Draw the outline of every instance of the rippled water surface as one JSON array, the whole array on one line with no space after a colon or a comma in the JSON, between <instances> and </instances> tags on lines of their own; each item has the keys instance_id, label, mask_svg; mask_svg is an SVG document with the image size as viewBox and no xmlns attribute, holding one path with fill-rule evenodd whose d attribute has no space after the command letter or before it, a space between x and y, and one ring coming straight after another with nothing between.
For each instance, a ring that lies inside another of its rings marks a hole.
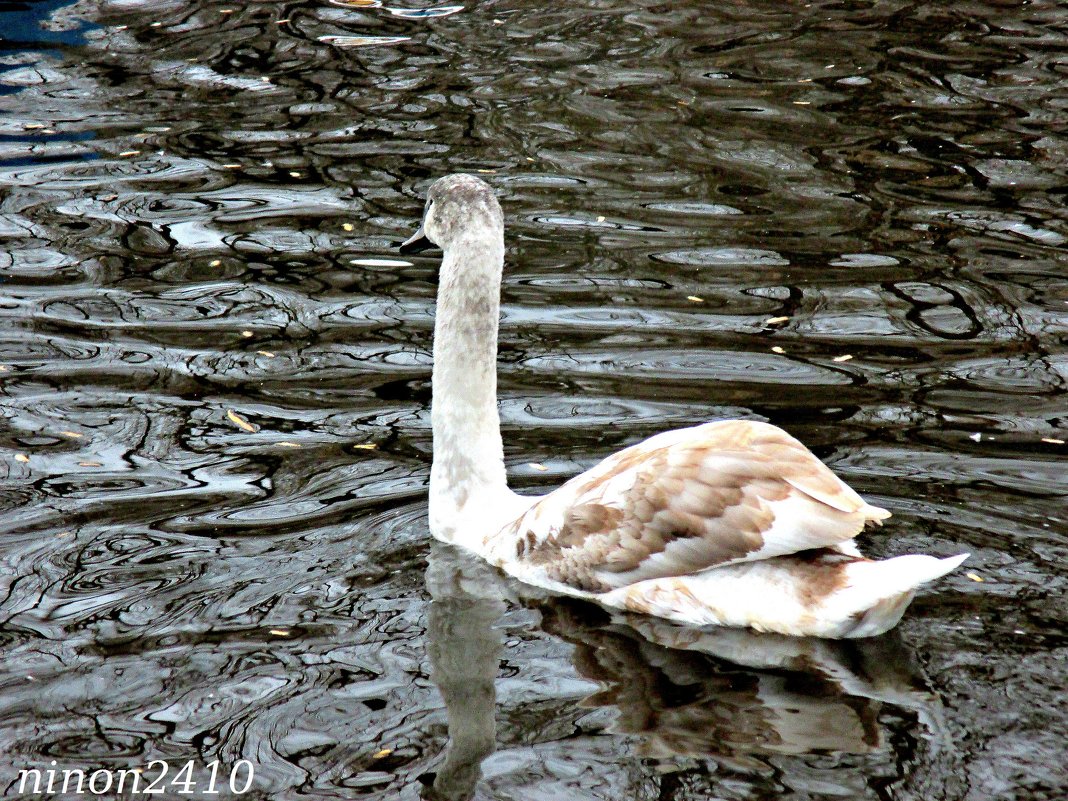
<instances>
[{"instance_id":1,"label":"rippled water surface","mask_svg":"<svg viewBox=\"0 0 1068 801\"><path fill-rule=\"evenodd\" d=\"M254 766L248 798L509 799L1063 799L1068 649L1068 212L1068 13L1057 2L573 2L563 3L181 2L0 2L0 494L0 788L15 798L20 768L114 770L168 762ZM499 190L509 227L501 347L501 406L510 476L520 488L548 488L620 447L664 429L732 415L771 420L792 432L894 518L863 538L872 554L972 552L967 565L924 593L892 636L852 644L783 640L738 632L691 633L570 603L519 597L517 587L427 538L429 360L436 259L399 260L394 245L414 228L430 180L458 170L480 173Z\"/></svg>"}]
</instances>

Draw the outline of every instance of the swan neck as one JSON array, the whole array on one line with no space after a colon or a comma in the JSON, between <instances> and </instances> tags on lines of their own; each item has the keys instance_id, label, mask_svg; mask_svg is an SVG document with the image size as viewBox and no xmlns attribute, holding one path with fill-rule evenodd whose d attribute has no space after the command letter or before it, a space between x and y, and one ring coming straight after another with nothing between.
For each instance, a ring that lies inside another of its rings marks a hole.
<instances>
[{"instance_id":1,"label":"swan neck","mask_svg":"<svg viewBox=\"0 0 1068 801\"><path fill-rule=\"evenodd\" d=\"M503 232L497 231L468 236L448 246L441 265L434 333L432 391L433 465L431 475L431 530L461 525L466 510L493 503L492 498L508 494L496 394L496 368L501 276L503 264Z\"/></svg>"}]
</instances>

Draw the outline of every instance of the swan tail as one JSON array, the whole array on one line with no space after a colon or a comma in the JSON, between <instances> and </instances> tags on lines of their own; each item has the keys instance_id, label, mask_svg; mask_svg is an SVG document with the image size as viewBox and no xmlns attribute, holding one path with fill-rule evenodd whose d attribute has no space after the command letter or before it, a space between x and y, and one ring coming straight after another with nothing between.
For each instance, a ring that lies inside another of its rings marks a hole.
<instances>
[{"instance_id":1,"label":"swan tail","mask_svg":"<svg viewBox=\"0 0 1068 801\"><path fill-rule=\"evenodd\" d=\"M826 597L821 605L827 618L839 620L839 630L833 637L856 638L875 636L885 632L897 625L918 588L951 572L967 559L968 553L955 556L940 558L924 555L907 555L879 561L864 560L851 563L845 569L847 579L842 588Z\"/></svg>"},{"instance_id":2,"label":"swan tail","mask_svg":"<svg viewBox=\"0 0 1068 801\"><path fill-rule=\"evenodd\" d=\"M683 624L743 626L782 634L831 638L863 638L884 633L899 622L918 587L942 576L959 566L969 554L941 559L923 555L907 555L877 562L827 550L814 558L798 556L778 558L717 568L691 575L643 581L597 596L597 600L609 607L658 616Z\"/></svg>"}]
</instances>

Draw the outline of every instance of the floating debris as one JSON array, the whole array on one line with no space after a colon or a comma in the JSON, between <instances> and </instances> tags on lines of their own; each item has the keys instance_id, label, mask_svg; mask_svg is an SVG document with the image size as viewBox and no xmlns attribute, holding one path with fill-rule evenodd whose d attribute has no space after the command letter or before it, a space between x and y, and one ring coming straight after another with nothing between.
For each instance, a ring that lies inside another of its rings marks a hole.
<instances>
[{"instance_id":1,"label":"floating debris","mask_svg":"<svg viewBox=\"0 0 1068 801\"><path fill-rule=\"evenodd\" d=\"M276 636L281 636L286 637L290 636L290 631L285 629L270 629L269 633Z\"/></svg>"},{"instance_id":2,"label":"floating debris","mask_svg":"<svg viewBox=\"0 0 1068 801\"><path fill-rule=\"evenodd\" d=\"M371 46L387 46L409 41L412 37L400 36L361 36L328 35L318 37L318 41L340 48L351 48Z\"/></svg>"},{"instance_id":3,"label":"floating debris","mask_svg":"<svg viewBox=\"0 0 1068 801\"><path fill-rule=\"evenodd\" d=\"M23 463L28 463L31 459L25 454L20 453L15 456L16 461Z\"/></svg>"},{"instance_id":4,"label":"floating debris","mask_svg":"<svg viewBox=\"0 0 1068 801\"><path fill-rule=\"evenodd\" d=\"M349 264L355 265L373 267L398 267L413 266L412 262L394 259L372 258L366 258L362 259L352 259Z\"/></svg>"},{"instance_id":5,"label":"floating debris","mask_svg":"<svg viewBox=\"0 0 1068 801\"><path fill-rule=\"evenodd\" d=\"M281 441L275 444L281 447L296 448L301 448L302 446L297 443L289 441Z\"/></svg>"},{"instance_id":6,"label":"floating debris","mask_svg":"<svg viewBox=\"0 0 1068 801\"><path fill-rule=\"evenodd\" d=\"M253 336L253 332L249 330L245 330L241 331L241 336L245 338L250 338Z\"/></svg>"},{"instance_id":7,"label":"floating debris","mask_svg":"<svg viewBox=\"0 0 1068 801\"><path fill-rule=\"evenodd\" d=\"M253 433L257 431L256 427L238 414L233 410L228 410L226 414L227 418L237 425L243 430L247 432Z\"/></svg>"},{"instance_id":8,"label":"floating debris","mask_svg":"<svg viewBox=\"0 0 1068 801\"><path fill-rule=\"evenodd\" d=\"M596 218L596 222L598 223L602 223L606 221L606 217L602 215L601 215Z\"/></svg>"},{"instance_id":9,"label":"floating debris","mask_svg":"<svg viewBox=\"0 0 1068 801\"><path fill-rule=\"evenodd\" d=\"M82 461L77 464L83 467L101 467L103 463L96 461Z\"/></svg>"},{"instance_id":10,"label":"floating debris","mask_svg":"<svg viewBox=\"0 0 1068 801\"><path fill-rule=\"evenodd\" d=\"M971 579L971 580L976 582L983 583L985 580L977 574L973 572L969 572L965 574L967 578Z\"/></svg>"},{"instance_id":11,"label":"floating debris","mask_svg":"<svg viewBox=\"0 0 1068 801\"><path fill-rule=\"evenodd\" d=\"M259 350L255 353L269 358L273 358L277 355L273 352L264 350Z\"/></svg>"},{"instance_id":12,"label":"floating debris","mask_svg":"<svg viewBox=\"0 0 1068 801\"><path fill-rule=\"evenodd\" d=\"M243 165L235 163L223 164L222 167L225 169L241 169Z\"/></svg>"},{"instance_id":13,"label":"floating debris","mask_svg":"<svg viewBox=\"0 0 1068 801\"><path fill-rule=\"evenodd\" d=\"M388 748L384 748L376 752L371 758L377 760L388 756L393 753L393 750Z\"/></svg>"},{"instance_id":14,"label":"floating debris","mask_svg":"<svg viewBox=\"0 0 1068 801\"><path fill-rule=\"evenodd\" d=\"M785 354L785 349L780 346L772 346L771 349L772 352L778 354Z\"/></svg>"},{"instance_id":15,"label":"floating debris","mask_svg":"<svg viewBox=\"0 0 1068 801\"><path fill-rule=\"evenodd\" d=\"M853 356L849 354L844 354L833 358L832 361L839 363L846 362L852 360Z\"/></svg>"},{"instance_id":16,"label":"floating debris","mask_svg":"<svg viewBox=\"0 0 1068 801\"><path fill-rule=\"evenodd\" d=\"M982 433L977 432L969 436L969 440L970 439L976 442L980 442L982 438Z\"/></svg>"},{"instance_id":17,"label":"floating debris","mask_svg":"<svg viewBox=\"0 0 1068 801\"><path fill-rule=\"evenodd\" d=\"M447 16L460 12L465 8L461 5L455 5L451 6L439 6L434 8L422 9L407 9L385 8L391 15L407 19L422 19L435 18Z\"/></svg>"},{"instance_id":18,"label":"floating debris","mask_svg":"<svg viewBox=\"0 0 1068 801\"><path fill-rule=\"evenodd\" d=\"M381 0L329 0L332 5L343 7L360 8L379 8L382 4Z\"/></svg>"},{"instance_id":19,"label":"floating debris","mask_svg":"<svg viewBox=\"0 0 1068 801\"><path fill-rule=\"evenodd\" d=\"M1048 437L1044 437L1040 440L1045 443L1052 444L1061 445L1065 444L1065 440L1056 438Z\"/></svg>"},{"instance_id":20,"label":"floating debris","mask_svg":"<svg viewBox=\"0 0 1068 801\"><path fill-rule=\"evenodd\" d=\"M363 443L361 444L355 444L353 447L357 449L372 450L378 449L376 443Z\"/></svg>"},{"instance_id":21,"label":"floating debris","mask_svg":"<svg viewBox=\"0 0 1068 801\"><path fill-rule=\"evenodd\" d=\"M72 431L67 430L59 432L61 436L66 437L72 439L81 439L84 435L80 433Z\"/></svg>"},{"instance_id":22,"label":"floating debris","mask_svg":"<svg viewBox=\"0 0 1068 801\"><path fill-rule=\"evenodd\" d=\"M216 260L212 260L209 264L210 267L218 267L222 264L221 260L215 259Z\"/></svg>"},{"instance_id":23,"label":"floating debris","mask_svg":"<svg viewBox=\"0 0 1068 801\"><path fill-rule=\"evenodd\" d=\"M538 463L528 463L527 466L536 470L544 472L549 470L548 468L542 464Z\"/></svg>"},{"instance_id":24,"label":"floating debris","mask_svg":"<svg viewBox=\"0 0 1068 801\"><path fill-rule=\"evenodd\" d=\"M342 229L348 232L354 231L354 224L346 222L342 224Z\"/></svg>"},{"instance_id":25,"label":"floating debris","mask_svg":"<svg viewBox=\"0 0 1068 801\"><path fill-rule=\"evenodd\" d=\"M302 173L298 171L291 171L290 170L289 175L294 178L300 178L302 177Z\"/></svg>"},{"instance_id":26,"label":"floating debris","mask_svg":"<svg viewBox=\"0 0 1068 801\"><path fill-rule=\"evenodd\" d=\"M118 154L119 157L128 157L138 155L142 152L138 150L131 150L129 151L123 151Z\"/></svg>"},{"instance_id":27,"label":"floating debris","mask_svg":"<svg viewBox=\"0 0 1068 801\"><path fill-rule=\"evenodd\" d=\"M705 301L702 297L694 295L687 296L687 300L697 303L702 303Z\"/></svg>"},{"instance_id":28,"label":"floating debris","mask_svg":"<svg viewBox=\"0 0 1068 801\"><path fill-rule=\"evenodd\" d=\"M788 322L790 318L786 316L771 317L764 321L764 325L773 325Z\"/></svg>"},{"instance_id":29,"label":"floating debris","mask_svg":"<svg viewBox=\"0 0 1068 801\"><path fill-rule=\"evenodd\" d=\"M476 170L478 173L487 174L496 174L498 170L492 169L478 169Z\"/></svg>"}]
</instances>

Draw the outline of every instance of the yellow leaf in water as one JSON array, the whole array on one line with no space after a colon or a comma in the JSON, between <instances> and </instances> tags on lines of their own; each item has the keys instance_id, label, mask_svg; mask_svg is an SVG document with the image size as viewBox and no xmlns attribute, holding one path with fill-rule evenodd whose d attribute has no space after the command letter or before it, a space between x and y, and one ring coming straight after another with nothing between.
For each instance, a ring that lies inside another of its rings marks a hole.
<instances>
[{"instance_id":1,"label":"yellow leaf in water","mask_svg":"<svg viewBox=\"0 0 1068 801\"><path fill-rule=\"evenodd\" d=\"M209 264L210 267L217 267L221 266L221 260L215 259L217 260L212 260Z\"/></svg>"},{"instance_id":2,"label":"yellow leaf in water","mask_svg":"<svg viewBox=\"0 0 1068 801\"><path fill-rule=\"evenodd\" d=\"M98 467L102 466L102 463L94 461L83 461L78 463L79 466L88 467Z\"/></svg>"},{"instance_id":3,"label":"yellow leaf in water","mask_svg":"<svg viewBox=\"0 0 1068 801\"><path fill-rule=\"evenodd\" d=\"M771 351L777 354L783 354L785 353L785 349L780 346L772 346Z\"/></svg>"},{"instance_id":4,"label":"yellow leaf in water","mask_svg":"<svg viewBox=\"0 0 1068 801\"><path fill-rule=\"evenodd\" d=\"M491 169L479 169L476 171L482 174L496 174L497 170Z\"/></svg>"},{"instance_id":5,"label":"yellow leaf in water","mask_svg":"<svg viewBox=\"0 0 1068 801\"><path fill-rule=\"evenodd\" d=\"M788 316L780 316L769 318L763 322L765 325L769 325L778 324L786 322L790 319Z\"/></svg>"},{"instance_id":6,"label":"yellow leaf in water","mask_svg":"<svg viewBox=\"0 0 1068 801\"><path fill-rule=\"evenodd\" d=\"M839 363L848 361L853 359L853 355L845 354L833 358L833 361Z\"/></svg>"},{"instance_id":7,"label":"yellow leaf in water","mask_svg":"<svg viewBox=\"0 0 1068 801\"><path fill-rule=\"evenodd\" d=\"M536 470L543 471L547 471L548 469L547 467L539 463L528 463L528 466Z\"/></svg>"},{"instance_id":8,"label":"yellow leaf in water","mask_svg":"<svg viewBox=\"0 0 1068 801\"><path fill-rule=\"evenodd\" d=\"M1043 437L1041 440L1042 442L1050 444L1059 444L1057 445L1065 444L1065 440L1060 439L1056 438L1047 437Z\"/></svg>"},{"instance_id":9,"label":"yellow leaf in water","mask_svg":"<svg viewBox=\"0 0 1068 801\"><path fill-rule=\"evenodd\" d=\"M289 175L294 178L301 178L302 174L298 171L291 171L290 170Z\"/></svg>"},{"instance_id":10,"label":"yellow leaf in water","mask_svg":"<svg viewBox=\"0 0 1068 801\"><path fill-rule=\"evenodd\" d=\"M388 756L394 751L388 748L384 748L374 754L372 758L377 760Z\"/></svg>"},{"instance_id":11,"label":"yellow leaf in water","mask_svg":"<svg viewBox=\"0 0 1068 801\"><path fill-rule=\"evenodd\" d=\"M702 297L694 295L689 295L691 296L687 296L687 300L697 303L702 303L705 301Z\"/></svg>"},{"instance_id":12,"label":"yellow leaf in water","mask_svg":"<svg viewBox=\"0 0 1068 801\"><path fill-rule=\"evenodd\" d=\"M140 151L136 150L132 150L130 151L126 151L119 153L119 157L128 157L140 154Z\"/></svg>"},{"instance_id":13,"label":"yellow leaf in water","mask_svg":"<svg viewBox=\"0 0 1068 801\"><path fill-rule=\"evenodd\" d=\"M83 437L83 435L77 432L69 431L61 431L60 434L62 436L73 439L79 439Z\"/></svg>"},{"instance_id":14,"label":"yellow leaf in water","mask_svg":"<svg viewBox=\"0 0 1068 801\"><path fill-rule=\"evenodd\" d=\"M228 418L246 432L256 432L257 428L239 415L233 410L227 410L227 416Z\"/></svg>"},{"instance_id":15,"label":"yellow leaf in water","mask_svg":"<svg viewBox=\"0 0 1068 801\"><path fill-rule=\"evenodd\" d=\"M374 443L364 443L360 444L357 444L352 447L358 449L373 450L377 448L377 445Z\"/></svg>"},{"instance_id":16,"label":"yellow leaf in water","mask_svg":"<svg viewBox=\"0 0 1068 801\"><path fill-rule=\"evenodd\" d=\"M290 636L290 631L283 629L271 629L270 634L277 636Z\"/></svg>"},{"instance_id":17,"label":"yellow leaf in water","mask_svg":"<svg viewBox=\"0 0 1068 801\"><path fill-rule=\"evenodd\" d=\"M28 456L20 453L15 456L16 461L24 463L28 463L30 460Z\"/></svg>"},{"instance_id":18,"label":"yellow leaf in water","mask_svg":"<svg viewBox=\"0 0 1068 801\"><path fill-rule=\"evenodd\" d=\"M606 217L602 215L601 215L596 218L596 222L598 223L602 223L606 221Z\"/></svg>"},{"instance_id":19,"label":"yellow leaf in water","mask_svg":"<svg viewBox=\"0 0 1068 801\"><path fill-rule=\"evenodd\" d=\"M968 578L976 582L980 582L981 584L985 580L974 572L970 572L965 574Z\"/></svg>"},{"instance_id":20,"label":"yellow leaf in water","mask_svg":"<svg viewBox=\"0 0 1068 801\"><path fill-rule=\"evenodd\" d=\"M274 358L276 354L272 352L264 350L258 350L257 354L270 358Z\"/></svg>"},{"instance_id":21,"label":"yellow leaf in water","mask_svg":"<svg viewBox=\"0 0 1068 801\"><path fill-rule=\"evenodd\" d=\"M354 230L354 228L353 224L349 223L343 223L342 226L343 230L350 232Z\"/></svg>"},{"instance_id":22,"label":"yellow leaf in water","mask_svg":"<svg viewBox=\"0 0 1068 801\"><path fill-rule=\"evenodd\" d=\"M247 338L249 338L253 336L253 332L249 330L245 330L241 331L241 336Z\"/></svg>"},{"instance_id":23,"label":"yellow leaf in water","mask_svg":"<svg viewBox=\"0 0 1068 801\"><path fill-rule=\"evenodd\" d=\"M234 163L236 164L225 164L221 166L225 169L241 169L243 165Z\"/></svg>"},{"instance_id":24,"label":"yellow leaf in water","mask_svg":"<svg viewBox=\"0 0 1068 801\"><path fill-rule=\"evenodd\" d=\"M297 443L292 442L288 441L281 441L276 444L281 447L296 448L302 447Z\"/></svg>"}]
</instances>

